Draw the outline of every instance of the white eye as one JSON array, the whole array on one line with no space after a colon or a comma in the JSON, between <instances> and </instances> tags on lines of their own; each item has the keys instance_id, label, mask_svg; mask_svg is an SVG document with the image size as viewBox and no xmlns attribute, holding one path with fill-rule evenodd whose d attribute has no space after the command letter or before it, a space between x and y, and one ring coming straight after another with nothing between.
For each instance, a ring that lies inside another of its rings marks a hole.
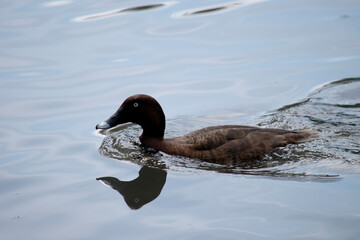
<instances>
[{"instance_id":1,"label":"white eye","mask_svg":"<svg viewBox=\"0 0 360 240\"><path fill-rule=\"evenodd\" d=\"M138 107L138 103L136 101L133 105L135 108Z\"/></svg>"}]
</instances>

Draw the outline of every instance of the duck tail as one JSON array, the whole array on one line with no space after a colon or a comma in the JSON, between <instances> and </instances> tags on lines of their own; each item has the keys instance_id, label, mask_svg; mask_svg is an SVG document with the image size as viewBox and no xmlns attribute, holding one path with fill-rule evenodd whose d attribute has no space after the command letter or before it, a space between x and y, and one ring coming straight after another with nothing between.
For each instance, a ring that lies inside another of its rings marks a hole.
<instances>
[{"instance_id":1,"label":"duck tail","mask_svg":"<svg viewBox=\"0 0 360 240\"><path fill-rule=\"evenodd\" d=\"M297 141L298 142L300 143L303 142L311 141L319 137L319 132L314 130L306 129L302 129L304 130L298 130L294 132L297 133L299 137Z\"/></svg>"}]
</instances>

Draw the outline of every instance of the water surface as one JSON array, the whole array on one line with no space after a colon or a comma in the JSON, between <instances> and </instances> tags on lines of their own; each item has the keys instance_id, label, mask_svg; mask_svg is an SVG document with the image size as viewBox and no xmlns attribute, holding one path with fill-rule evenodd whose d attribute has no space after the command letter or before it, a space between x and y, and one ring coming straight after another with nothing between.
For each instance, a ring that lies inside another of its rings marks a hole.
<instances>
[{"instance_id":1,"label":"water surface","mask_svg":"<svg viewBox=\"0 0 360 240\"><path fill-rule=\"evenodd\" d=\"M360 5L358 1L315 0L310 2L277 0L211 1L81 1L64 0L60 1L2 1L0 20L0 239L252 239L355 239L359 236L360 212L360 132L360 79ZM149 151L138 146L139 127L130 124L107 131L94 131L95 125L110 116L125 98L136 93L151 94L161 103L167 118L166 136L174 137L202 127L223 124L242 124L289 129L311 128L321 132L319 140L278 149L261 160L245 166L221 166Z\"/></svg>"}]
</instances>

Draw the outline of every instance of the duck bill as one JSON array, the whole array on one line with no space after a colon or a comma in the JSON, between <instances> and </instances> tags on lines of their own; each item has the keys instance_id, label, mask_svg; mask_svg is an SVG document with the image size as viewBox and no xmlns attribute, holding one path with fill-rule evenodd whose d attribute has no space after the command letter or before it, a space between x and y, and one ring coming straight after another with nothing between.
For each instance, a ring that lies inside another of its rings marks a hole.
<instances>
[{"instance_id":1,"label":"duck bill","mask_svg":"<svg viewBox=\"0 0 360 240\"><path fill-rule=\"evenodd\" d=\"M108 119L96 125L96 129L108 129L116 126L120 124L128 122L121 116L121 110L118 110L117 112Z\"/></svg>"}]
</instances>

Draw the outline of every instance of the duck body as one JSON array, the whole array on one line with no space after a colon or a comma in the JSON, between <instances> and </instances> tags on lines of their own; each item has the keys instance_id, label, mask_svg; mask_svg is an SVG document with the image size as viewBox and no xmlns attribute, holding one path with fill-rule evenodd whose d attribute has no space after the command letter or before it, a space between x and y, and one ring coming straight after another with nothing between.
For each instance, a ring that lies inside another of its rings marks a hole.
<instances>
[{"instance_id":1,"label":"duck body","mask_svg":"<svg viewBox=\"0 0 360 240\"><path fill-rule=\"evenodd\" d=\"M131 122L138 124L143 128L143 132L140 138L142 145L149 147L168 154L182 156L220 164L234 164L261 158L265 154L269 153L278 147L286 146L288 144L297 143L312 140L317 136L317 132L312 130L301 130L291 131L279 129L254 127L250 126L232 125L213 126L194 131L180 137L168 138L164 138L165 122L165 116L159 103L153 98L147 95L134 95L125 100L118 110L107 120L97 125L96 129L105 129L110 128L122 123Z\"/></svg>"}]
</instances>

